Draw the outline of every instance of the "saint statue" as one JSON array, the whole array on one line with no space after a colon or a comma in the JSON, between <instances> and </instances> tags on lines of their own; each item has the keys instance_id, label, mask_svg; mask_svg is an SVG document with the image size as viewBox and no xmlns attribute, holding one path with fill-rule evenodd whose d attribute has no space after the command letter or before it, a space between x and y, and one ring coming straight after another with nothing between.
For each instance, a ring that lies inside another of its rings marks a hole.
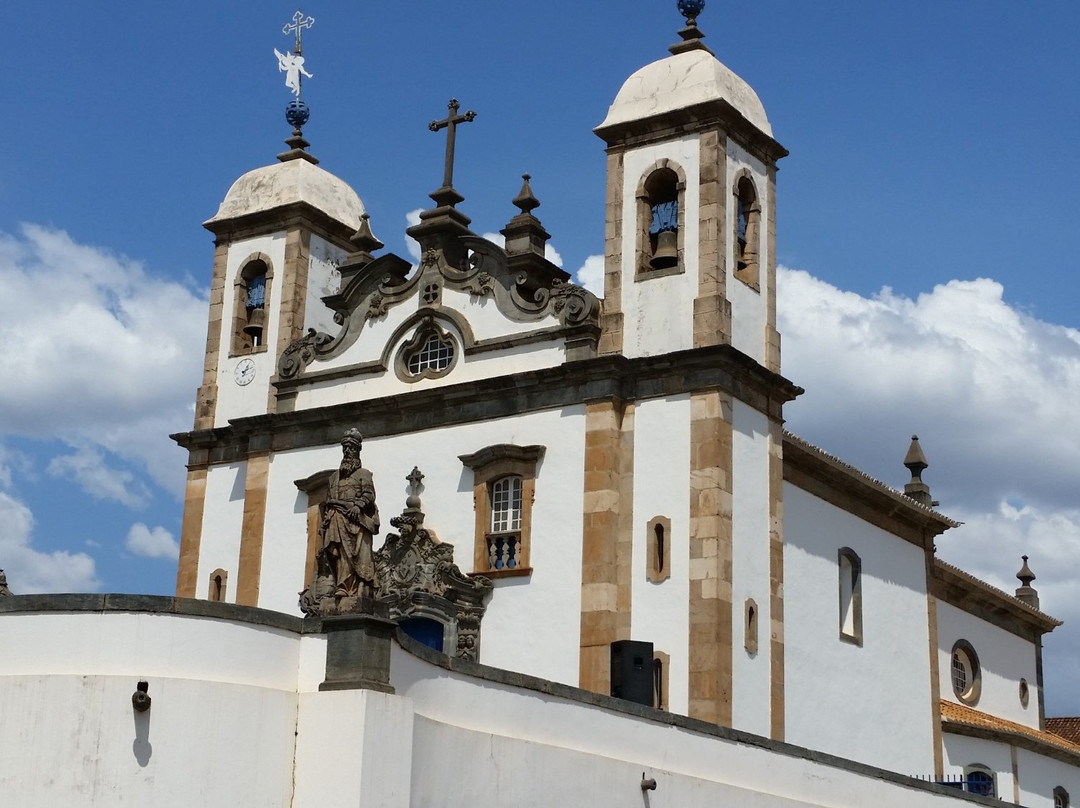
<instances>
[{"instance_id":1,"label":"saint statue","mask_svg":"<svg viewBox=\"0 0 1080 808\"><path fill-rule=\"evenodd\" d=\"M288 53L282 53L275 49L274 51L279 63L279 72L286 72L285 85L299 98L301 91L301 74L309 78L314 77L304 69L304 57L298 54Z\"/></svg>"},{"instance_id":2,"label":"saint statue","mask_svg":"<svg viewBox=\"0 0 1080 808\"><path fill-rule=\"evenodd\" d=\"M10 596L13 594L8 587L5 571L0 568L0 597L5 596Z\"/></svg>"},{"instance_id":3,"label":"saint statue","mask_svg":"<svg viewBox=\"0 0 1080 808\"><path fill-rule=\"evenodd\" d=\"M371 472L361 466L362 435L355 429L350 429L342 439L343 456L338 470L331 475L327 484L326 499L322 505L315 581L301 594L301 609L308 614L321 614L352 611L359 599L373 599L376 587L372 542L380 527L380 520L375 498L376 494Z\"/></svg>"}]
</instances>

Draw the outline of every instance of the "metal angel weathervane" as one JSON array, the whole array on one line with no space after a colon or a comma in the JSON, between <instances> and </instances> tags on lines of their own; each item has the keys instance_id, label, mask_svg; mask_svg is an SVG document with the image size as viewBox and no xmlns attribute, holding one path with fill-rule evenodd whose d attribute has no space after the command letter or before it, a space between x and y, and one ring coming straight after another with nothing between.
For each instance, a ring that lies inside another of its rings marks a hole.
<instances>
[{"instance_id":1,"label":"metal angel weathervane","mask_svg":"<svg viewBox=\"0 0 1080 808\"><path fill-rule=\"evenodd\" d=\"M291 90L295 97L286 108L286 121L298 130L306 123L310 116L310 111L302 99L302 76L313 77L304 67L305 60L302 54L302 35L303 29L312 27L315 21L311 16L305 17L302 11L298 10L293 16L292 21L283 27L282 32L287 35L294 34L294 45L292 53L282 53L275 48L274 52L278 60L279 72L286 72L285 85Z\"/></svg>"}]
</instances>

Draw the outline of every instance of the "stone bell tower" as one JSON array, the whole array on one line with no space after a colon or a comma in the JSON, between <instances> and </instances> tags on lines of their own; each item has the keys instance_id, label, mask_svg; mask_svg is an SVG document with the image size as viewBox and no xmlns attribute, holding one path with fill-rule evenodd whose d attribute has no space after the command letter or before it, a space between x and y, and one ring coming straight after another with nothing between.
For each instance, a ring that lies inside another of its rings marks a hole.
<instances>
[{"instance_id":1,"label":"stone bell tower","mask_svg":"<svg viewBox=\"0 0 1080 808\"><path fill-rule=\"evenodd\" d=\"M763 106L750 86L714 57L695 21L703 0L682 0L678 6L688 20L670 56L640 69L626 81L596 132L607 144L605 321L601 351L632 356L650 355L728 343L773 371L779 371L779 340L775 325L775 162L788 153L774 138Z\"/></svg>"}]
</instances>

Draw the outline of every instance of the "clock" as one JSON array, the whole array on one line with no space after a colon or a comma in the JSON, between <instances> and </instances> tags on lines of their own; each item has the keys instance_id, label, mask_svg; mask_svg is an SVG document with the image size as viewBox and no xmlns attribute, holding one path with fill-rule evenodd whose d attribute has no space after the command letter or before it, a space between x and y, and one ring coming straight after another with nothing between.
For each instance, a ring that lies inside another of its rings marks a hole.
<instances>
[{"instance_id":1,"label":"clock","mask_svg":"<svg viewBox=\"0 0 1080 808\"><path fill-rule=\"evenodd\" d=\"M245 386L255 379L256 369L254 361L250 358L243 358L237 365L234 371L234 378L236 383L241 386Z\"/></svg>"}]
</instances>

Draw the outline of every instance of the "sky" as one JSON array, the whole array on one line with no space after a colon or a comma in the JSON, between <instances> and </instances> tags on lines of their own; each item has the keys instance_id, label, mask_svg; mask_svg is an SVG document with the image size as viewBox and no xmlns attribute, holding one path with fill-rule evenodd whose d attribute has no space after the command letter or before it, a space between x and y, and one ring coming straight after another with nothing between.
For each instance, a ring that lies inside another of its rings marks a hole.
<instances>
[{"instance_id":1,"label":"sky","mask_svg":"<svg viewBox=\"0 0 1080 808\"><path fill-rule=\"evenodd\" d=\"M699 23L716 55L757 89L778 140L790 150L778 174L778 300L784 375L808 391L785 409L789 429L895 487L909 479L901 459L916 432L931 464L924 476L943 512L966 524L938 538L939 556L1011 592L1022 553L1030 556L1044 610L1067 622L1045 639L1049 714L1080 714L1080 414L1080 291L1075 224L1080 217L1080 151L1070 147L1080 126L1080 3L1049 0L1032 7L1009 0L884 2L768 0L751 4L710 1ZM205 336L213 237L203 228L235 178L284 151L286 90L272 50L292 44L280 30L296 9L281 2L86 3L14 0L8 13L0 199L0 561L14 591L173 591L186 456L166 436L190 428ZM310 151L359 192L388 251L410 255L403 228L442 180L443 142L426 128L454 96L478 117L459 131L455 183L477 233L497 232L517 211L510 205L528 171L559 261L588 285L597 282L603 248L604 144L592 134L627 75L666 54L680 24L674 0L401 2L321 3L302 6L316 21L304 39Z\"/></svg>"}]
</instances>

